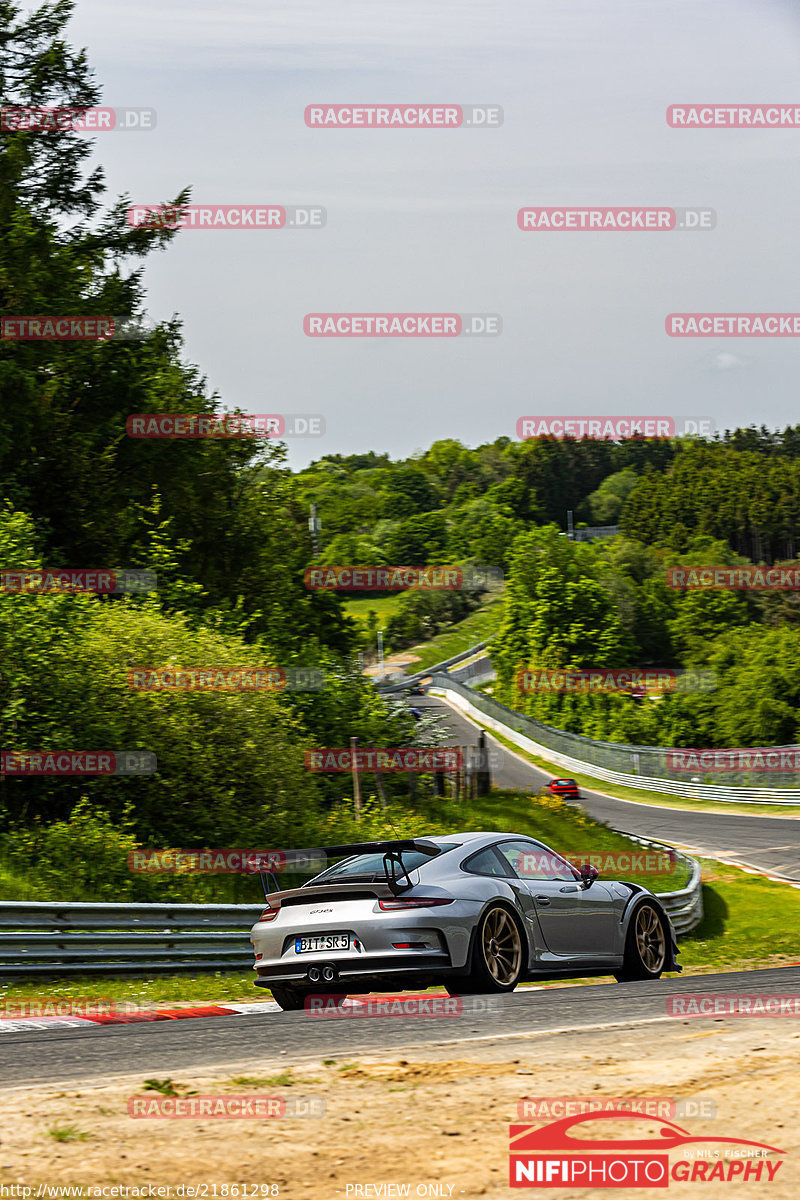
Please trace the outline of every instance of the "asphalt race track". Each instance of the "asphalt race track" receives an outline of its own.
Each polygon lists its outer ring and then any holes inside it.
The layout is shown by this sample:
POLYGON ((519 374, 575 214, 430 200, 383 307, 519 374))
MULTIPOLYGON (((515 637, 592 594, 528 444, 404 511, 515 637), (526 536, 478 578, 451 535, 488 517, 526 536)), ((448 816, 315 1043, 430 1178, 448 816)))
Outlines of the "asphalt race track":
MULTIPOLYGON (((702 812, 624 801, 581 789, 581 805, 589 814, 619 830, 677 845, 708 856, 731 860, 786 879, 800 882, 800 818, 762 816, 743 813, 702 812)), ((493 784, 508 789, 539 788, 553 777, 518 757, 487 734, 487 744, 502 755, 501 769, 492 771, 493 784)), ((415 706, 432 710, 444 716, 452 732, 451 745, 476 744, 478 726, 436 696, 413 697, 415 706)))
POLYGON ((614 1028, 621 1029, 651 1024, 684 1028, 683 1022, 695 1022, 699 1031, 710 1028, 718 1018, 676 1018, 665 1015, 668 997, 692 992, 721 995, 763 992, 800 996, 800 965, 784 968, 682 978, 674 975, 658 981, 623 984, 608 983, 539 989, 523 988, 508 997, 464 997, 464 1003, 492 1001, 491 1011, 466 1012, 453 1020, 420 1017, 321 1019, 298 1012, 269 1012, 139 1025, 113 1025, 0 1033, 0 1074, 5 1086, 107 1077, 135 1071, 145 1077, 155 1073, 205 1067, 251 1067, 260 1060, 294 1063, 331 1056, 344 1059, 451 1044, 465 1051, 470 1043, 614 1028))

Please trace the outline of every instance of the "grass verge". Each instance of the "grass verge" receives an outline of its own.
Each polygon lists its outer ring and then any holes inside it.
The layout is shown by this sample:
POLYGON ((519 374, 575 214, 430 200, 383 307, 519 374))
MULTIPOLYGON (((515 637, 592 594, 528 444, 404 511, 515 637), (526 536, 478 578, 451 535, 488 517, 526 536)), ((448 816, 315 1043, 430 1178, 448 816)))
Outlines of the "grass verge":
POLYGON ((428 641, 410 647, 408 652, 417 655, 419 660, 410 667, 415 672, 426 669, 439 662, 444 661, 495 635, 499 629, 503 619, 503 595, 501 591, 487 593, 481 606, 462 621, 428 641))
POLYGON ((680 963, 694 972, 755 968, 761 965, 797 962, 800 954, 800 889, 702 858, 704 919, 698 928, 680 939, 680 963))
POLYGON ((388 620, 397 610, 400 597, 402 593, 398 592, 384 597, 372 598, 360 598, 346 600, 343 605, 346 615, 352 619, 361 627, 366 627, 370 611, 374 612, 377 618, 376 629, 384 630, 388 620))
POLYGON ((254 986, 252 973, 238 969, 229 971, 168 973, 145 976, 130 975, 108 976, 87 975, 45 979, 17 980, 0 984, 0 1011, 8 1019, 26 1016, 15 1006, 24 1001, 55 1004, 61 1001, 108 1002, 113 1005, 135 1005, 144 1009, 157 1006, 174 1007, 188 1005, 267 1000, 270 993, 254 986))

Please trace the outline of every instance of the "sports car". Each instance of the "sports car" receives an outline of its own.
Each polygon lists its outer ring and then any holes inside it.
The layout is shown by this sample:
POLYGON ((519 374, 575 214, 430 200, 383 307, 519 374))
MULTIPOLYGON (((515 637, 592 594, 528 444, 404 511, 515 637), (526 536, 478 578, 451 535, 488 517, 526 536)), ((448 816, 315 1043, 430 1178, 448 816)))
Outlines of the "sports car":
POLYGON ((575 780, 570 778, 559 778, 550 780, 547 786, 547 790, 553 795, 560 796, 565 796, 574 799, 580 799, 580 794, 579 789, 575 780))
POLYGON ((315 849, 340 860, 299 887, 266 894, 266 907, 250 933, 255 955, 256 985, 268 988, 282 1009, 303 1008, 306 998, 314 993, 362 994, 370 991, 443 985, 450 994, 512 992, 521 981, 544 978, 613 974, 619 981, 657 979, 665 971, 679 971, 674 930, 659 898, 637 884, 598 879, 598 869, 587 864, 577 869, 540 841, 514 833, 474 832, 315 849))

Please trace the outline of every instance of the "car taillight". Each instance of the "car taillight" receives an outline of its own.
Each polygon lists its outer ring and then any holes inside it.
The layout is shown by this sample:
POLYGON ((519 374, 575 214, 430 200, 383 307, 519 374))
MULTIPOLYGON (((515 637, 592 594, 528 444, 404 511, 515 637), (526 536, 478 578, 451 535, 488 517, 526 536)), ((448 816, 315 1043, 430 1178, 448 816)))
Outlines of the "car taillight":
POLYGON ((454 898, 438 898, 409 897, 405 898, 388 899, 379 901, 379 908, 384 911, 391 911, 401 909, 409 909, 427 907, 436 907, 450 904, 454 902, 454 898))
POLYGON ((269 922, 275 920, 280 911, 280 907, 266 907, 261 914, 259 920, 261 922, 269 922))

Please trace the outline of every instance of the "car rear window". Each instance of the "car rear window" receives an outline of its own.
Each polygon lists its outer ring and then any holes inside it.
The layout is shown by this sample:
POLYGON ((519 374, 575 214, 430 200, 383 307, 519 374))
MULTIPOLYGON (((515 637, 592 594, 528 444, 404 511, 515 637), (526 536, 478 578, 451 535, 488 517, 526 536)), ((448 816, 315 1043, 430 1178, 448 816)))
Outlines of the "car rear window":
MULTIPOLYGON (((378 851, 353 856, 344 859, 330 867, 303 886, 315 885, 321 882, 357 879, 362 882, 379 882, 385 880, 385 871, 383 863, 384 852, 378 851)), ((404 851, 401 856, 404 867, 409 871, 416 869, 446 852, 456 848, 458 844, 437 844, 437 853, 429 855, 418 851, 404 851)))

